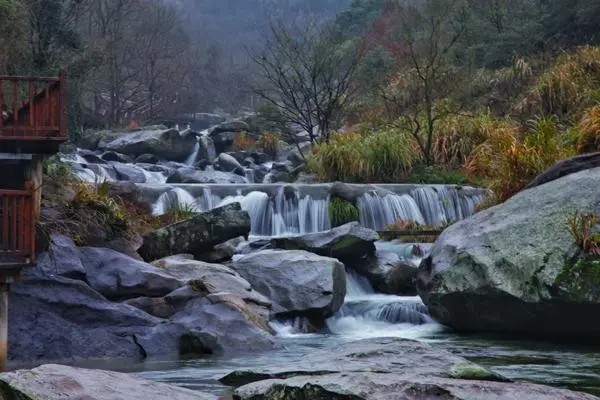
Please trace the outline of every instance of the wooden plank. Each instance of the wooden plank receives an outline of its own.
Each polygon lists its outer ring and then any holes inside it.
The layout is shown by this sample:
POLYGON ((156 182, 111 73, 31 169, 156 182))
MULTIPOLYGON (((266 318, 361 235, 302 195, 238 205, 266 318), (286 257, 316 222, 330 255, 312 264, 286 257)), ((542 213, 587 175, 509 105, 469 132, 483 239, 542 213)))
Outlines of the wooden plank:
POLYGON ((19 250, 17 241, 18 235, 18 231, 24 227, 18 225, 18 222, 21 218, 20 214, 20 210, 18 209, 17 204, 18 196, 12 196, 10 201, 11 205, 11 224, 12 222, 11 231, 11 250, 19 250))
POLYGON ((3 112, 5 111, 4 109, 6 106, 4 99, 4 93, 3 80, 0 79, 0 129, 3 127, 4 123, 3 112))
POLYGON ((67 104, 67 74, 65 70, 61 70, 59 73, 59 90, 58 94, 59 98, 59 105, 58 109, 59 115, 59 122, 60 136, 66 137, 68 132, 67 104))

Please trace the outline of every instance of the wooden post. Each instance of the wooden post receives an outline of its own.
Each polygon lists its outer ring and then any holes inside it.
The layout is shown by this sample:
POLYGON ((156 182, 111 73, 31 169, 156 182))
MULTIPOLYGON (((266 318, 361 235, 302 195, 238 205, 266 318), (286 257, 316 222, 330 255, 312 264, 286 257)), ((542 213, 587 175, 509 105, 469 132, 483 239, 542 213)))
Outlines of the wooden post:
POLYGON ((5 372, 7 368, 8 348, 8 297, 9 285, 1 282, 0 287, 0 372, 5 372))

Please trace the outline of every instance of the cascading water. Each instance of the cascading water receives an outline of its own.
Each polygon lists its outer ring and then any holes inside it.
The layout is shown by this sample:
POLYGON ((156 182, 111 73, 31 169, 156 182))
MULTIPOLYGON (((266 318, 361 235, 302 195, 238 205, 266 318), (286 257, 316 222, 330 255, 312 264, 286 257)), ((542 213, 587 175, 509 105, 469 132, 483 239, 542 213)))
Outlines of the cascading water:
POLYGON ((332 334, 355 338, 380 337, 384 336, 415 337, 436 332, 442 329, 440 325, 434 322, 428 314, 425 306, 417 296, 411 297, 379 294, 375 293, 368 280, 348 269, 347 274, 347 292, 344 304, 338 313, 327 321, 327 325, 332 334))
MULTIPOLYGON (((252 191, 242 196, 242 189, 237 189, 237 194, 222 197, 215 195, 209 186, 203 187, 202 194, 195 197, 190 194, 183 196, 184 188, 176 188, 177 198, 185 203, 190 203, 190 197, 195 199, 194 204, 199 211, 204 211, 233 202, 241 202, 242 208, 250 214, 252 226, 251 234, 255 236, 278 236, 304 234, 325 231, 331 228, 329 213, 329 196, 324 194, 317 196, 309 194, 302 194, 293 186, 281 186, 275 191, 252 191)), ((390 194, 381 195, 373 192, 367 192, 357 198, 357 206, 359 210, 360 222, 365 227, 376 230, 383 230, 391 224, 399 220, 405 220, 440 227, 473 214, 476 206, 484 196, 477 192, 461 195, 456 188, 439 186, 422 186, 402 195, 390 194)), ((154 205, 154 212, 159 214, 168 210, 163 203, 171 197, 161 195, 154 205)), ((169 187, 169 191, 176 190, 169 187)))
POLYGON ((412 197, 408 195, 395 195, 391 194, 383 196, 373 193, 367 193, 358 198, 357 203, 360 217, 360 221, 363 226, 376 230, 382 230, 400 219, 425 224, 425 220, 418 205, 412 197))

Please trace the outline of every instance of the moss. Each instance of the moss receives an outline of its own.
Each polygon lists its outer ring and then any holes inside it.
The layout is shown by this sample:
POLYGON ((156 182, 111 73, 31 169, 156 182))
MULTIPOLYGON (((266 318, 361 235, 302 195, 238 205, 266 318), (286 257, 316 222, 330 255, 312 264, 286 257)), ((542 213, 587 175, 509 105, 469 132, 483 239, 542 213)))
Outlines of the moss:
POLYGON ((504 379, 502 377, 477 364, 469 362, 462 362, 454 365, 451 369, 449 374, 451 378, 457 379, 474 380, 491 380, 495 381, 504 379))
POLYGON ((588 255, 577 260, 567 262, 558 276, 555 281, 555 287, 559 289, 561 295, 569 300, 577 302, 595 302, 600 301, 600 256, 592 256, 588 255))
POLYGON ((347 200, 335 196, 330 199, 328 210, 331 223, 333 227, 340 226, 353 221, 358 221, 360 215, 357 206, 353 203, 347 200))

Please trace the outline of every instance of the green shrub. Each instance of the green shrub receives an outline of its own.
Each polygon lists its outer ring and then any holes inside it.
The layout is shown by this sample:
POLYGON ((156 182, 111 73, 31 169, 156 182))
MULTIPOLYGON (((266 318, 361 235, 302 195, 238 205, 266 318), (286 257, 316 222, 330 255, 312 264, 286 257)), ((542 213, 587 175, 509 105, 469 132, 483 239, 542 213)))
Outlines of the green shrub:
POLYGON ((350 222, 359 220, 359 211, 356 205, 349 201, 335 196, 330 199, 328 207, 329 215, 332 226, 335 227, 343 225, 350 222))
POLYGON ((378 182, 382 183, 404 181, 410 172, 416 152, 410 137, 395 130, 387 129, 387 130, 341 133, 333 134, 329 143, 322 143, 314 147, 313 154, 308 163, 309 169, 323 181, 339 181, 365 183, 370 182, 378 182))

